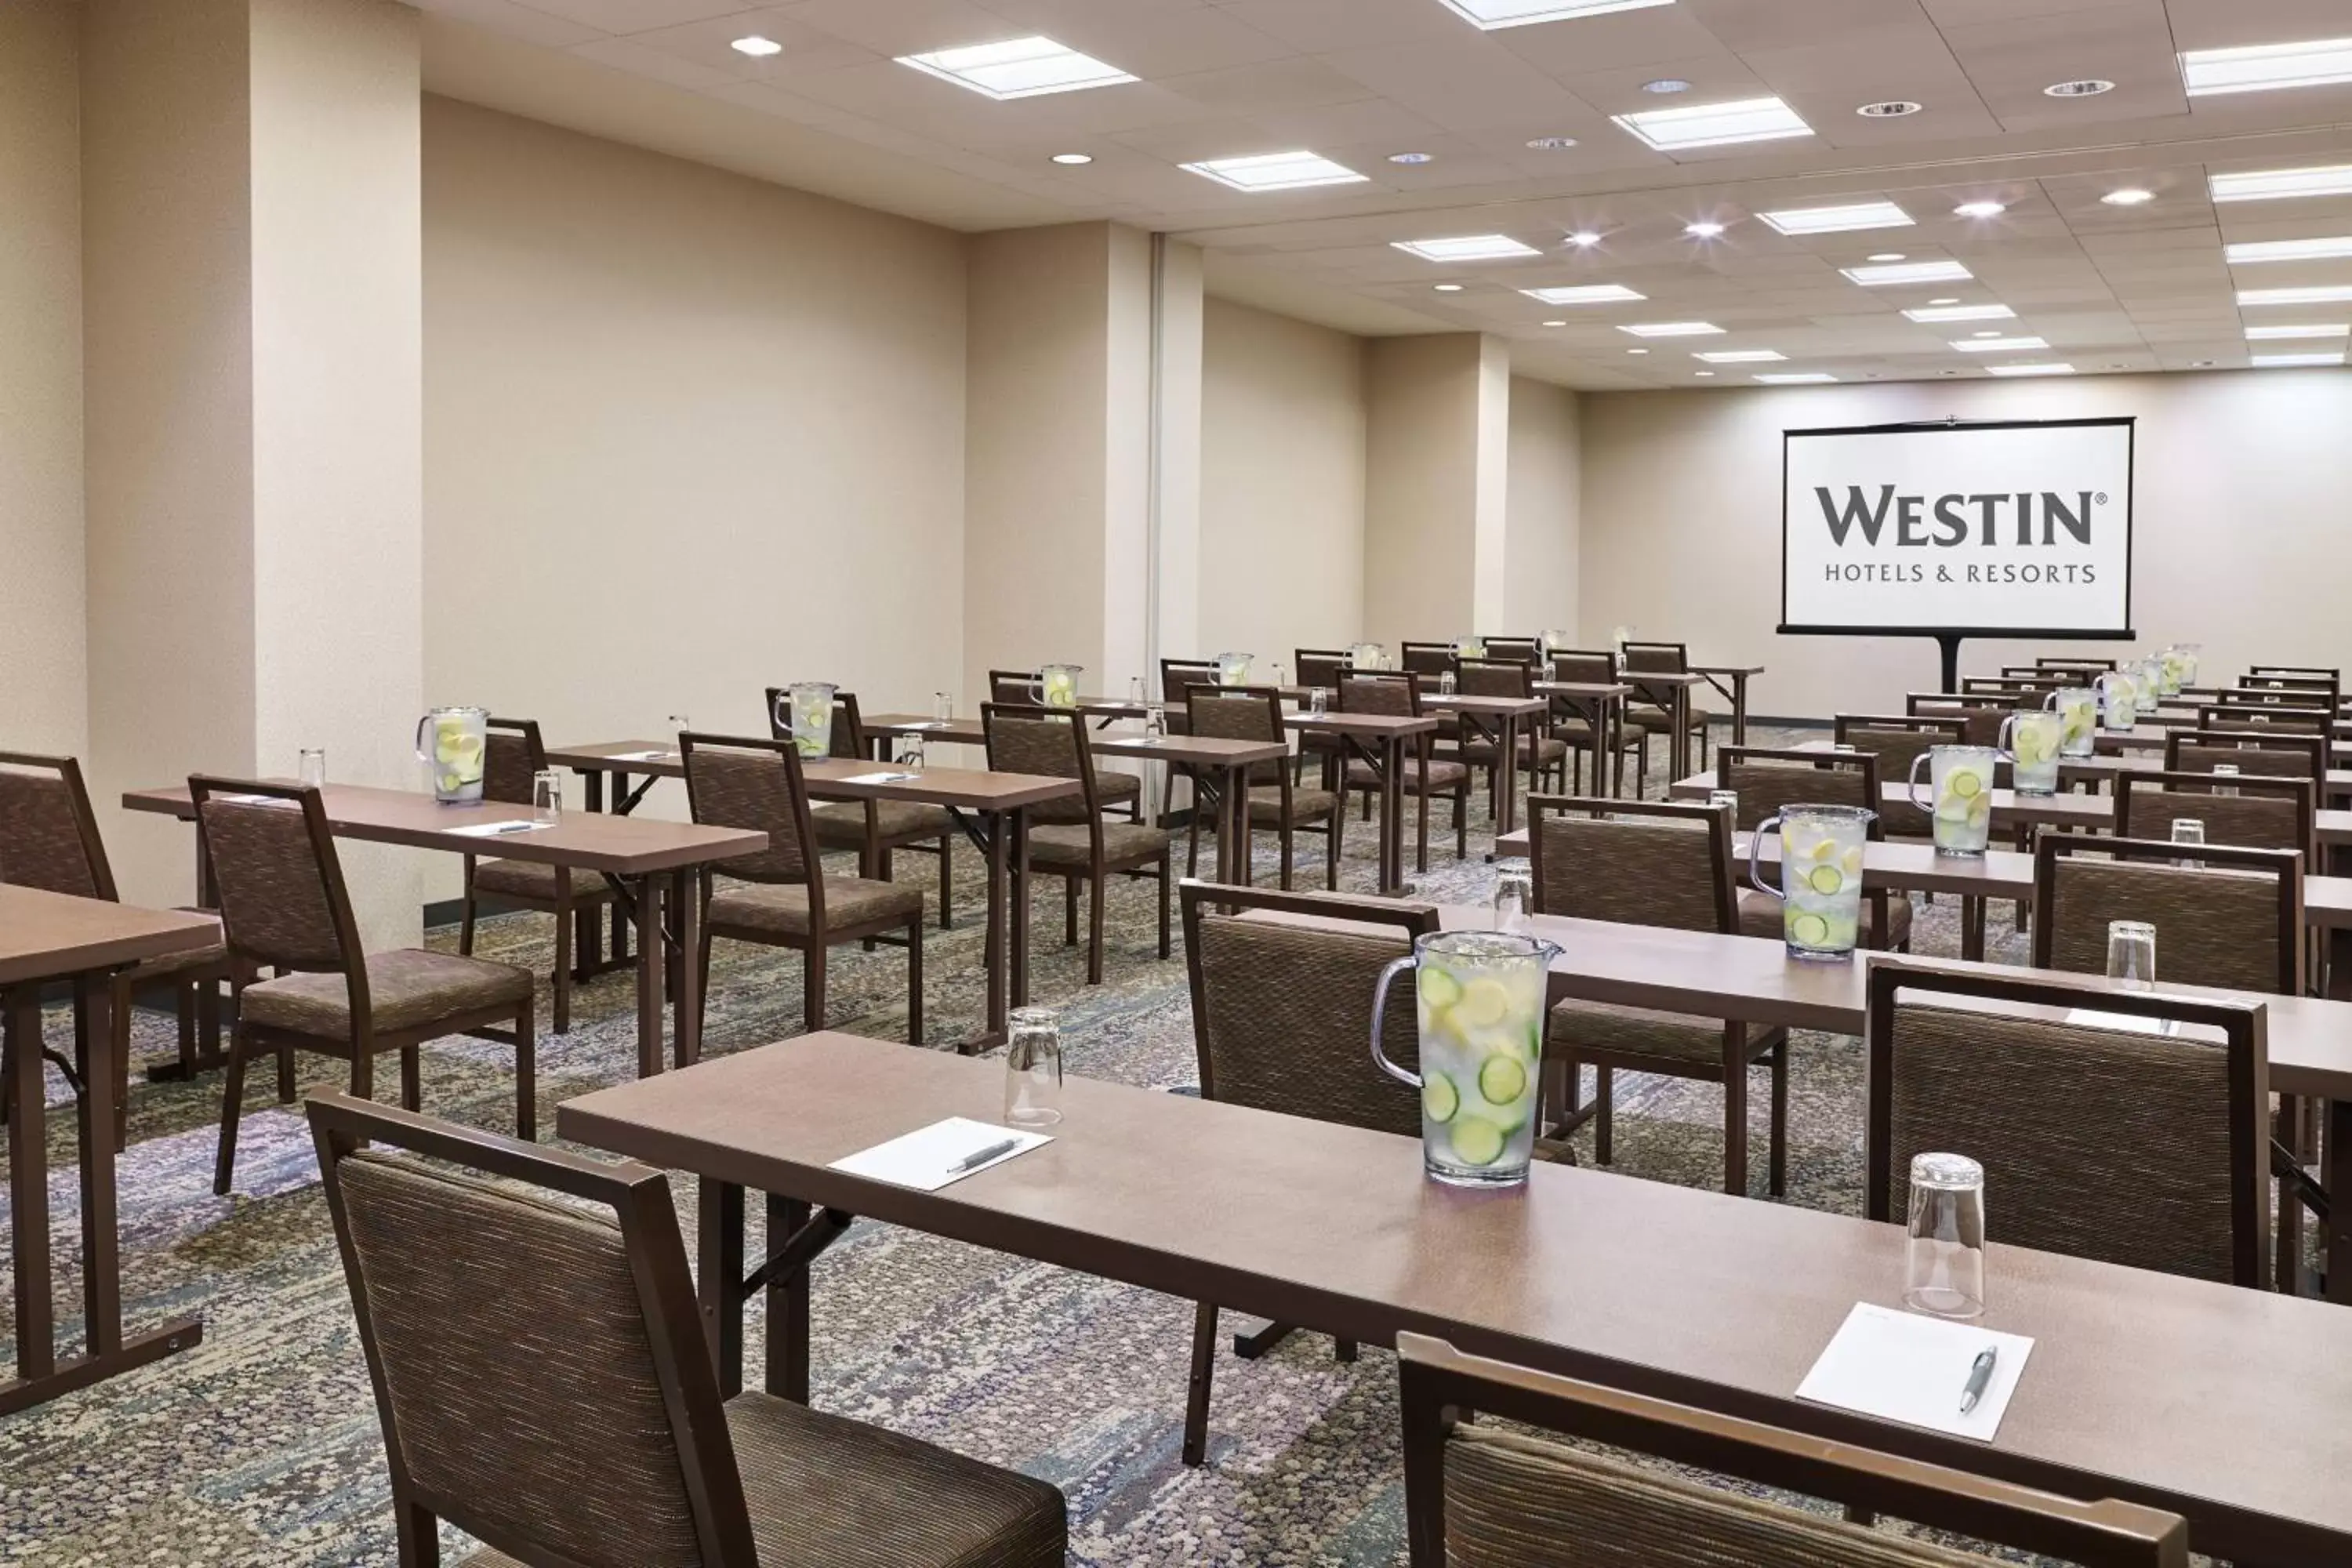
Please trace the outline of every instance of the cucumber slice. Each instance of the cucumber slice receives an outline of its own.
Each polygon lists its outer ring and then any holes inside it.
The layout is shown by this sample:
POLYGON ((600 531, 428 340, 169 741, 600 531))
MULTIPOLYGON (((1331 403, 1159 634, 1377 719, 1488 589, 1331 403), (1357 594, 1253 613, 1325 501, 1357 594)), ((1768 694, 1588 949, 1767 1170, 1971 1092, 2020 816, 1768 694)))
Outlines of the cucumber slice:
POLYGON ((1843 875, 1838 867, 1825 864, 1814 867, 1808 875, 1807 881, 1813 891, 1823 896, 1835 895, 1843 885, 1843 875))
POLYGON ((1429 1121, 1442 1124, 1452 1121, 1459 1107, 1459 1093, 1450 1079, 1443 1073, 1432 1072, 1425 1077, 1422 1095, 1424 1115, 1429 1121))
POLYGON ((1492 1121, 1466 1116, 1454 1124, 1451 1138, 1452 1152, 1465 1163, 1473 1166, 1489 1166, 1500 1157, 1506 1140, 1505 1132, 1492 1121))
POLYGON ((1463 991, 1457 1011, 1465 1026, 1471 1028, 1486 1028, 1501 1022, 1509 1010, 1511 1000, 1508 991, 1500 981, 1490 975, 1479 975, 1473 978, 1463 991))
POLYGON ((1508 1107, 1519 1100, 1526 1091, 1528 1080, 1526 1067, 1513 1057, 1498 1054, 1486 1058, 1478 1071, 1478 1087, 1481 1097, 1496 1107, 1508 1107))
POLYGON ((1452 974, 1442 969, 1423 966, 1418 973, 1419 995, 1423 1003, 1433 1009, 1440 1009, 1451 1006, 1461 998, 1463 992, 1460 984, 1452 974))
POLYGON ((1788 922, 1788 935, 1790 940, 1799 946, 1812 948, 1827 946, 1831 927, 1824 916, 1808 911, 1790 913, 1788 922))
POLYGON ((1950 775, 1948 783, 1951 795, 1966 800, 1980 794, 1984 786, 1982 779, 1972 772, 1958 771, 1950 775))

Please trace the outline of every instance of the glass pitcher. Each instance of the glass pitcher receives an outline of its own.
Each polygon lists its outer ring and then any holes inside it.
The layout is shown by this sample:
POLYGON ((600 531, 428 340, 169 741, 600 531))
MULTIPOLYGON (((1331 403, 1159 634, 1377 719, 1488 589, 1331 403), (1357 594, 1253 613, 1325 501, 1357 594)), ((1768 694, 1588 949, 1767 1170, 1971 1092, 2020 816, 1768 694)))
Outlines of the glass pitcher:
POLYGON ((1538 1111, 1548 968, 1560 948, 1531 936, 1496 931, 1452 931, 1421 935, 1412 953, 1386 966, 1376 986, 1371 1024, 1371 1057, 1381 1071, 1421 1091, 1425 1170, 1435 1180, 1463 1186, 1489 1186, 1524 1183, 1531 1156, 1538 1111), (1386 1058, 1381 1048, 1390 986, 1397 973, 1415 970, 1420 1073, 1411 1072, 1386 1058))
POLYGON ((788 710, 781 717, 799 754, 806 759, 830 755, 837 685, 823 682, 800 682, 790 685, 782 700, 788 710))
POLYGON ((1465 658, 1477 659, 1485 658, 1485 645, 1482 637, 1472 635, 1455 638, 1452 645, 1454 657, 1458 659, 1465 658))
POLYGON ((1785 945, 1790 957, 1804 959, 1848 959, 1858 946, 1865 850, 1869 826, 1877 814, 1866 808, 1836 805, 1791 805, 1760 823, 1749 840, 1748 876, 1752 886, 1782 902, 1785 945), (1780 846, 1780 889, 1769 887, 1760 877, 1759 847, 1765 837, 1777 832, 1780 846))
POLYGON ((1998 742, 2012 764, 2014 790, 2020 795, 2053 795, 2058 788, 2061 748, 2065 725, 2059 713, 2047 710, 2027 709, 2010 713, 2003 721, 1998 742))
POLYGON ((1933 841, 1939 856, 1983 856, 1989 846, 1992 787, 1999 753, 1990 747, 1938 745, 1915 758, 1908 786, 1912 804, 1933 816, 1933 841), (1918 798, 1920 767, 1929 767, 1933 803, 1918 798))
POLYGON ((2061 725, 2060 755, 2072 758, 2088 757, 2094 753, 2100 701, 2098 691, 2086 687, 2063 689, 2051 694, 2046 703, 2056 713, 2061 725))
POLYGON ((478 707, 454 706, 432 708, 416 724, 415 755, 430 765, 436 800, 445 803, 478 803, 483 796, 488 710, 478 707))
POLYGON ((2202 644, 2189 642, 2176 645, 2174 651, 2179 656, 2181 687, 2185 689, 2195 686, 2198 682, 2202 644))
POLYGON ((2162 650, 2158 657, 2160 675, 2159 696, 2178 697, 2184 688, 2185 656, 2179 645, 2172 645, 2162 650))
POLYGON ((2137 686, 2133 675, 2122 670, 2105 672, 2097 677, 2095 684, 2101 700, 2103 727, 2114 731, 2131 730, 2137 722, 2137 686))
POLYGON ((2132 667, 2138 699, 2137 707, 2141 711, 2153 715, 2159 703, 2162 689, 2162 663, 2160 658, 2152 657, 2136 662, 2132 667))
POLYGON ((1254 656, 1248 653, 1237 652, 1226 652, 1216 655, 1217 681, 1220 686, 1237 687, 1247 683, 1254 656))
POLYGON ((1570 647, 1573 642, 1571 634, 1564 630, 1551 629, 1541 632, 1539 640, 1540 649, 1547 660, 1551 654, 1570 647))
POLYGON ((1050 663, 1041 666, 1039 678, 1031 683, 1032 698, 1041 706, 1066 709, 1077 707, 1077 679, 1085 668, 1076 664, 1050 663))
POLYGON ((1386 657, 1383 646, 1377 643, 1360 642, 1349 646, 1348 652, 1351 668, 1358 671, 1377 671, 1386 668, 1386 657))

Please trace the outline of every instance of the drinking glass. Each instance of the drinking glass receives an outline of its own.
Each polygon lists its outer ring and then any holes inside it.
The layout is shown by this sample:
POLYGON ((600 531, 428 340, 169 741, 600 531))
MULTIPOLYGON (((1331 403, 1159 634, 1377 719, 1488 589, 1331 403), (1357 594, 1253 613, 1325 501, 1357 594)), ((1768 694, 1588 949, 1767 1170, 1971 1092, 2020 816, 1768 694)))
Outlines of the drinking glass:
POLYGON ((1738 791, 1727 789, 1711 789, 1708 795, 1708 804, 1712 808, 1729 813, 1736 825, 1738 799, 1738 791))
MULTIPOLYGON (((2236 764, 2216 763, 2210 771, 2217 779, 2225 776, 2235 779, 2242 772, 2236 764)), ((2215 796, 2234 796, 2238 794, 2234 785, 2224 785, 2217 783, 2213 787, 2215 796)))
POLYGON ((1129 678, 1128 701, 1132 706, 1140 707, 1145 700, 1145 685, 1141 676, 1129 678))
POLYGON ((1045 1006, 1015 1008, 1009 1016, 1010 1037, 1006 1060, 1005 1121, 1016 1126, 1042 1127, 1056 1124, 1063 1119, 1060 1105, 1063 1068, 1057 1014, 1045 1006))
POLYGON ((1985 1252, 1983 1170, 1978 1162, 1955 1153, 1922 1152, 1912 1160, 1905 1303, 1914 1310, 1938 1316, 1966 1319, 1979 1316, 1985 1308, 1985 1252))
POLYGON ((952 693, 945 690, 940 690, 934 693, 933 717, 942 722, 952 721, 954 704, 952 693))
POLYGON ((1152 737, 1163 736, 1166 732, 1166 704, 1160 701, 1147 701, 1144 721, 1146 734, 1152 737))
POLYGON ((1450 697, 1455 694, 1457 687, 1457 679, 1454 671, 1449 668, 1441 672, 1438 684, 1438 695, 1450 697))
POLYGON ((2108 925, 2107 977, 2127 990, 2151 990, 2156 979, 2156 929, 2152 923, 2129 921, 2114 921, 2108 925))
POLYGON ((919 732, 907 734, 903 739, 900 755, 900 763, 905 766, 919 769, 926 765, 927 751, 924 736, 919 732))
POLYGON ((553 824, 560 820, 563 805, 563 777, 561 771, 553 768, 536 771, 533 776, 533 800, 534 820, 543 824, 553 824))
MULTIPOLYGON (((2202 847, 2207 841, 2203 819, 2185 817, 2174 818, 2170 838, 2173 843, 2202 847)), ((2194 859, 2183 859, 2175 863, 2183 868, 2200 869, 2203 862, 2194 859)))
POLYGON ((325 764, 325 751, 320 747, 300 750, 298 766, 298 778, 302 784, 311 786, 323 785, 326 780, 325 764))
POLYGON ((1273 665, 1269 684, 1278 689, 1286 688, 1289 683, 1286 667, 1279 661, 1273 665))
POLYGON ((1328 712, 1328 694, 1326 688, 1318 686, 1308 689, 1307 712, 1312 716, 1322 716, 1328 712))
POLYGON ((1528 935, 1532 930, 1529 918, 1533 911, 1532 869, 1528 859, 1507 857, 1496 862, 1496 882, 1493 896, 1494 931, 1528 935))

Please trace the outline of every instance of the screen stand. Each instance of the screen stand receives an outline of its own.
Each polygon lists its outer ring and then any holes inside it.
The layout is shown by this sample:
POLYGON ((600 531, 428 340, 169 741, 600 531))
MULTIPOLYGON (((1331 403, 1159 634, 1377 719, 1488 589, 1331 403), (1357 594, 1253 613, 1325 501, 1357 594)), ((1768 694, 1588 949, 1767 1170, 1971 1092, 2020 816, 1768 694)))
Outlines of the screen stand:
POLYGON ((1941 655, 1941 684, 1938 689, 1943 692, 1953 693, 1958 690, 1958 665, 1961 636, 1952 633, 1937 633, 1936 637, 1941 655))

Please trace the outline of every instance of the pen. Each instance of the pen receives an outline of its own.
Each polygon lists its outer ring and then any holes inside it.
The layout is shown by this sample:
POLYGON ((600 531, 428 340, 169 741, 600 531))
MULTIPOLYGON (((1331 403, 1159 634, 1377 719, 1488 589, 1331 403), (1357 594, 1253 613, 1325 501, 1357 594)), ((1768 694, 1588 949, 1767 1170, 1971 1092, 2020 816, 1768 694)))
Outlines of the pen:
POLYGON ((498 824, 491 831, 496 834, 502 835, 531 830, 538 825, 520 823, 498 824))
POLYGON ((1974 1360, 1960 1399, 1959 1411, 1962 1415, 1969 1413, 1979 1402, 1990 1383, 1997 1359, 1997 1347, 1988 1345, 1974 1360))
POLYGON ((1016 1138, 1008 1138, 974 1152, 951 1164, 948 1168, 950 1173, 961 1173, 971 1171, 1018 1147, 1020 1140, 1016 1138))

